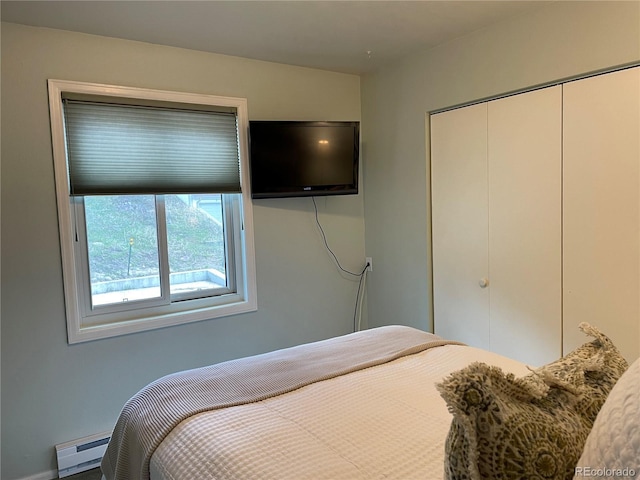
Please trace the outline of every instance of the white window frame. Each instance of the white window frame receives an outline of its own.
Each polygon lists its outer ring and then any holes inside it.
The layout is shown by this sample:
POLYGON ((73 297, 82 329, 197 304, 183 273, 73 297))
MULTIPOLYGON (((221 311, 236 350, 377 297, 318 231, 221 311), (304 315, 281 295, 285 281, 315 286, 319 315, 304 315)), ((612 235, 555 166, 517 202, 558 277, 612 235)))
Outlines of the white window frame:
POLYGON ((246 99, 199 94, 167 91, 50 79, 48 83, 54 165, 66 312, 68 340, 70 344, 199 321, 248 312, 257 310, 256 280, 252 204, 249 189, 248 152, 248 116, 246 99), (229 273, 235 280, 236 292, 218 296, 172 303, 161 307, 143 307, 129 310, 126 315, 104 316, 87 314, 86 305, 90 304, 90 288, 83 288, 81 282, 88 282, 88 277, 83 278, 82 269, 86 267, 86 260, 82 254, 83 248, 76 248, 76 219, 74 215, 74 197, 69 195, 69 184, 62 98, 64 94, 75 94, 113 98, 115 103, 120 97, 134 100, 234 108, 237 113, 239 142, 241 194, 225 194, 235 204, 230 212, 234 217, 233 224, 237 226, 232 245, 226 247, 235 249, 235 270, 229 273))

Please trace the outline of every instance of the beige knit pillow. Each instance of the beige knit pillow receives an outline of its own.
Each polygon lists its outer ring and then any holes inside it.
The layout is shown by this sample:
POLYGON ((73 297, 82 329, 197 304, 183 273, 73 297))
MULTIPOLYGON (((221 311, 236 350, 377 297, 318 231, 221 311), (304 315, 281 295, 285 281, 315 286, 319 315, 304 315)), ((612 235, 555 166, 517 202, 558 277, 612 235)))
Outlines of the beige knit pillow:
POLYGON ((524 378, 516 378, 496 367, 475 363, 451 375, 437 386, 454 418, 445 446, 445 478, 450 480, 513 479, 571 479, 585 442, 598 412, 612 387, 628 366, 624 359, 606 336, 587 324, 581 324, 580 329, 596 338, 555 362, 540 368, 524 378))

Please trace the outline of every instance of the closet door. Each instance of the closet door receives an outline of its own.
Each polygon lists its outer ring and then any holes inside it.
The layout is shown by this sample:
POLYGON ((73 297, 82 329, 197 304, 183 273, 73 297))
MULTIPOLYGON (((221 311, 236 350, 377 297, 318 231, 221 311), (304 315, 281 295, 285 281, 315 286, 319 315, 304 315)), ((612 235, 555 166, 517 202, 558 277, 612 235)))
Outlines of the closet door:
POLYGON ((488 274, 488 222, 487 163, 487 107, 485 103, 437 114, 431 115, 431 158, 433 286, 435 333, 446 338, 461 341, 473 346, 489 349, 489 289, 478 285, 488 274))
POLYGON ((490 295, 490 350, 532 365, 542 365, 561 357, 562 311, 562 259, 561 254, 562 236, 562 124, 562 92, 560 85, 488 102, 489 263, 490 295))
POLYGON ((564 349, 565 353, 584 343, 586 337, 578 331, 577 325, 584 320, 599 328, 611 338, 629 361, 640 356, 640 88, 640 67, 626 70, 571 82, 564 85, 564 349))

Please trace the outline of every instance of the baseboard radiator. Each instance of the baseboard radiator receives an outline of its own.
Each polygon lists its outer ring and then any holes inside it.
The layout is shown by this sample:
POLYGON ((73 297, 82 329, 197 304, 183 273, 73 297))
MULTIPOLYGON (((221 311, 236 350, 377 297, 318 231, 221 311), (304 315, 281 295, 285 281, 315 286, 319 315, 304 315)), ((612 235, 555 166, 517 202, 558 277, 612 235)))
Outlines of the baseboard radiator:
POLYGON ((56 450, 58 466, 58 477, 62 478, 91 469, 99 467, 111 435, 111 432, 104 432, 61 444, 55 446, 56 450))

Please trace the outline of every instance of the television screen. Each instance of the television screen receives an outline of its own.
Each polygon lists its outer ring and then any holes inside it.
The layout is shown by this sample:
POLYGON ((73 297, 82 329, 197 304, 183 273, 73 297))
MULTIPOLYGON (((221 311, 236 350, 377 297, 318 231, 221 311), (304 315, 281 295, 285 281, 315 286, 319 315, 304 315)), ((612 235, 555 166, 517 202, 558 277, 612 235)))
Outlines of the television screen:
POLYGON ((250 155, 252 198, 261 198, 356 194, 358 189, 359 141, 359 122, 316 122, 294 121, 250 121, 250 155))

